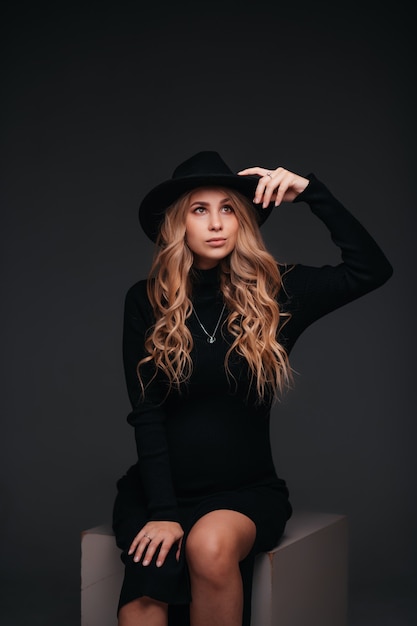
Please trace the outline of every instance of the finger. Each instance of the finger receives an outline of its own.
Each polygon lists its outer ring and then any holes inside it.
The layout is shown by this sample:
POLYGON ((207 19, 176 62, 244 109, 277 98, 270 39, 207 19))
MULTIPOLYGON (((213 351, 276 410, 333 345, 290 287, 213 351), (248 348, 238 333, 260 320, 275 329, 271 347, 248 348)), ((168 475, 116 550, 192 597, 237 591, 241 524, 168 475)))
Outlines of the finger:
POLYGON ((279 183, 272 172, 268 170, 265 170, 265 174, 260 178, 255 194, 254 203, 258 204, 262 202, 263 208, 267 208, 272 200, 272 197, 274 193, 276 188, 279 183))
POLYGON ((267 208, 274 199, 275 199, 277 191, 282 182, 284 178, 289 172, 280 166, 274 170, 265 170, 265 174, 261 181, 265 181, 265 189, 263 199, 263 208, 267 208))
POLYGON ((157 557, 156 564, 157 567, 161 567, 165 561, 167 555, 170 550, 171 549, 174 542, 170 541, 164 541, 160 546, 159 552, 157 557))
POLYGON ((264 168, 258 166, 254 167, 246 168, 237 172, 238 175, 258 175, 263 176, 267 170, 264 168))
POLYGON ((279 167, 272 172, 267 172, 266 176, 270 178, 270 180, 266 185, 263 201, 263 208, 267 208, 272 201, 274 201, 275 206, 278 206, 282 201, 290 183, 290 173, 282 167, 279 167))
POLYGON ((263 180, 266 180, 262 204, 263 208, 267 208, 273 199, 273 195, 276 191, 279 181, 274 177, 273 173, 268 171, 266 175, 263 180))
POLYGON ((142 563, 143 566, 148 566, 151 562, 160 543, 159 541, 152 539, 154 540, 150 541, 146 549, 142 563))
POLYGON ((137 543, 135 539, 131 544, 128 551, 128 555, 131 555, 134 551, 136 549, 137 543))
POLYGON ((150 537, 146 535, 146 533, 145 529, 142 529, 136 536, 130 545, 128 553, 129 555, 133 553, 139 544, 144 538, 149 542, 150 537))
POLYGON ((259 204, 262 202, 264 195, 266 187, 269 181, 269 176, 267 179, 264 175, 262 178, 260 178, 256 188, 253 201, 255 204, 259 204))
POLYGON ((132 542, 129 548, 128 554, 131 555, 136 549, 141 539, 138 534, 132 542))
POLYGON ((279 206, 283 200, 288 189, 290 185, 291 179, 291 175, 288 171, 284 176, 280 182, 279 187, 278 187, 275 199, 275 206, 279 206))
POLYGON ((138 563, 146 552, 147 553, 148 548, 151 542, 150 538, 146 537, 142 537, 142 538, 137 546, 136 550, 134 552, 134 556, 133 560, 138 563))

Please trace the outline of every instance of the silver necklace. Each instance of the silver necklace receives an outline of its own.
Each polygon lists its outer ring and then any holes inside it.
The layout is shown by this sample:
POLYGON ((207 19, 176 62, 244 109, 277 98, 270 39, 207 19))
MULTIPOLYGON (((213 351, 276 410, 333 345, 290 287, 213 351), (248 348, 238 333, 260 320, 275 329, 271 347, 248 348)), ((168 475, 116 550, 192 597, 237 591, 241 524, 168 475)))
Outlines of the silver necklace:
POLYGON ((194 308, 193 309, 194 314, 201 328, 206 335, 207 337, 207 343, 212 344, 216 341, 216 337, 215 336, 219 326, 222 317, 226 306, 225 302, 224 304, 217 322, 214 330, 212 334, 209 333, 203 325, 200 320, 194 308))

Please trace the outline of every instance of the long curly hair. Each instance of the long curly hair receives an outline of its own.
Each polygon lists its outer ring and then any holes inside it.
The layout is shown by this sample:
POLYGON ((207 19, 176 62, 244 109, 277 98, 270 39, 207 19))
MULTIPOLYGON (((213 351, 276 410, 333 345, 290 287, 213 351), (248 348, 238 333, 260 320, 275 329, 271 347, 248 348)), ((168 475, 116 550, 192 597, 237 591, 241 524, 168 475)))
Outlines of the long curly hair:
MULTIPOLYGON (((226 325, 233 340, 225 356, 225 370, 228 377, 232 376, 229 366, 229 359, 233 351, 246 360, 251 374, 251 384, 255 383, 259 400, 280 395, 292 382, 292 374, 285 348, 277 340, 277 332, 288 320, 288 314, 280 312, 277 297, 282 284, 281 275, 276 262, 265 246, 250 202, 241 193, 224 188, 239 222, 236 245, 233 251, 219 263, 220 287, 228 313, 226 325)), ((190 378, 193 366, 190 354, 193 347, 193 338, 185 322, 194 309, 191 300, 193 255, 185 240, 186 226, 186 216, 189 209, 191 192, 184 195, 167 209, 160 231, 156 250, 147 283, 148 295, 156 320, 145 341, 146 356, 138 363, 138 375, 144 393, 145 387, 140 372, 141 366, 147 363, 154 364, 154 373, 159 369, 166 375, 170 385, 178 388, 190 378)))

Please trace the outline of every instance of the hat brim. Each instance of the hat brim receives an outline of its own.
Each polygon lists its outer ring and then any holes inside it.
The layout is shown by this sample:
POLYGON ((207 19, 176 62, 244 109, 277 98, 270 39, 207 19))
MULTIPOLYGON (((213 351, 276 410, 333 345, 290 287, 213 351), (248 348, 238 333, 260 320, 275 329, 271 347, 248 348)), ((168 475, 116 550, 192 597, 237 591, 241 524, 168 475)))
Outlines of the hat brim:
POLYGON ((215 175, 202 175, 188 176, 184 178, 172 179, 159 184, 145 196, 139 207, 139 218, 140 224, 146 235, 153 241, 157 240, 160 226, 164 218, 166 209, 184 194, 200 187, 224 187, 232 189, 241 193, 251 202, 259 225, 263 224, 272 211, 273 203, 263 210, 262 205, 252 204, 259 177, 251 176, 225 175, 217 174, 215 175))

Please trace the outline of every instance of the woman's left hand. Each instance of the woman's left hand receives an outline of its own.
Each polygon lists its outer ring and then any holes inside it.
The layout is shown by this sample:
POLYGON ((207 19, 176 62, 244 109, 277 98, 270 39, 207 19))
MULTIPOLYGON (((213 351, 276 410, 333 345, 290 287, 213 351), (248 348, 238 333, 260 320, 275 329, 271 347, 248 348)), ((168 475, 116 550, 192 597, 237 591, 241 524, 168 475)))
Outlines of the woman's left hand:
POLYGON ((309 182, 308 178, 303 177, 281 167, 274 170, 270 170, 262 167, 251 167, 238 172, 238 175, 256 175, 260 176, 253 201, 256 205, 262 203, 263 208, 267 208, 273 200, 277 207, 284 201, 289 202, 293 201, 307 186, 309 182))

